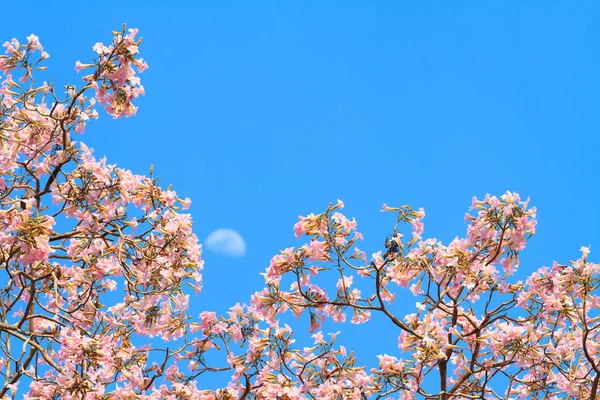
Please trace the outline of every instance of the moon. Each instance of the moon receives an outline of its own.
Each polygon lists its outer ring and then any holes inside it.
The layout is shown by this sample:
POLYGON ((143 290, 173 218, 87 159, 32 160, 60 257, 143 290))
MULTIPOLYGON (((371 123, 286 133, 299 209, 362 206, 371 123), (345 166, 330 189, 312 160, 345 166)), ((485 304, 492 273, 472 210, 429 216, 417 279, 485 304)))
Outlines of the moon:
POLYGON ((215 253, 231 257, 239 258, 244 256, 246 252, 246 244, 242 236, 237 231, 230 229, 222 228, 214 231, 207 237, 204 244, 207 249, 215 253))

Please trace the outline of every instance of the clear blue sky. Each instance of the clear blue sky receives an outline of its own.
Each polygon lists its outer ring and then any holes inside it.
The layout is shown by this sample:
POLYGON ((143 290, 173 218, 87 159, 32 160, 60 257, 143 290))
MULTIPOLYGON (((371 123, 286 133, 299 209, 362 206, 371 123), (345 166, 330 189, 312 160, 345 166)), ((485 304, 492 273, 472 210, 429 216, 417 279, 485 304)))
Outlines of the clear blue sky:
MULTIPOLYGON (((0 41, 36 33, 51 56, 48 63, 57 83, 79 82, 73 63, 89 61, 95 41, 110 41, 110 31, 124 23, 139 28, 144 41, 140 52, 151 67, 141 77, 146 90, 136 118, 114 121, 102 112, 100 120, 90 123, 83 140, 111 162, 145 175, 152 163, 163 182, 191 200, 197 235, 203 239, 216 228, 232 228, 244 235, 249 251, 239 260, 206 252, 205 288, 195 308, 222 311, 263 286, 262 272, 279 249, 297 245, 292 228, 299 214, 322 211, 339 197, 346 203, 346 215, 355 217, 366 239, 361 247, 369 254, 379 250, 394 221, 392 215, 378 213, 382 203, 426 208, 425 235, 447 241, 466 232, 463 217, 473 197, 516 190, 538 208, 538 232, 522 255, 521 276, 555 260, 565 263, 579 256, 579 247, 591 245, 593 260, 600 260, 600 216, 597 199, 600 195, 600 3, 583 1, 332 2, 218 2, 140 1, 119 3, 34 1, 4 14, 0 30, 0 41)), ((374 345, 362 342, 359 352, 376 354, 374 345)), ((349 335, 362 329, 348 325, 340 328, 349 335)), ((384 351, 394 351, 397 331, 384 351)))

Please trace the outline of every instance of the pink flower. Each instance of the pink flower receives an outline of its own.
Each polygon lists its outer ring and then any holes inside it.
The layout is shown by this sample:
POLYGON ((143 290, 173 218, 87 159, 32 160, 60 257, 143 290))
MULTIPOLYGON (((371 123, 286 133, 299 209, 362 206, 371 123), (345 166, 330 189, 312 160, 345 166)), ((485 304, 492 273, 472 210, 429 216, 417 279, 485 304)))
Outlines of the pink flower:
POLYGON ((383 203, 382 208, 383 209, 379 211, 381 212, 385 212, 396 211, 399 209, 397 208, 392 208, 388 206, 386 205, 388 204, 383 203))
POLYGON ((210 328, 212 324, 214 324, 217 320, 216 313, 214 312, 209 312, 205 311, 200 314, 199 318, 201 319, 200 328, 200 329, 205 330, 210 328))
POLYGON ((75 69, 78 73, 83 69, 88 68, 94 65, 92 64, 85 64, 81 63, 78 59, 78 61, 76 61, 75 69))

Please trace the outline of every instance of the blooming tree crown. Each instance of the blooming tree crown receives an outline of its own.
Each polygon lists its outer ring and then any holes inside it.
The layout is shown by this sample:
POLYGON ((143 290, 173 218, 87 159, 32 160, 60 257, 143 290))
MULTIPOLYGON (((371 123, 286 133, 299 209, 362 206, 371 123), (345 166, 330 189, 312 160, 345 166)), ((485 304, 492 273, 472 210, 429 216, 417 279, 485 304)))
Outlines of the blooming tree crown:
POLYGON ((536 210, 514 193, 475 199, 465 217, 467 234, 448 243, 423 237, 425 210, 384 205, 382 211, 394 214, 396 222, 379 250, 369 257, 357 247, 362 239, 355 220, 342 215, 343 202, 331 203, 324 212, 300 217, 293 230, 302 244, 278 252, 264 272, 265 288, 253 294, 248 304, 235 304, 225 316, 204 310, 197 318, 188 314, 190 294, 201 291, 202 252, 186 210, 191 202, 160 186, 156 177, 138 175, 94 157, 92 149, 74 138, 83 133, 90 120, 98 117, 98 105, 116 119, 136 114, 135 100, 145 92, 138 75, 148 67, 139 54, 138 30, 122 28, 107 46, 99 42, 93 47, 96 57, 91 64, 76 63, 76 71, 86 71, 81 87, 66 85, 63 91, 37 78, 48 56, 36 35, 4 43, 5 55, 0 56, 0 145, 0 283, 0 399, 15 398, 20 390, 26 399, 336 399, 595 398, 600 378, 598 297, 599 265, 588 261, 589 248, 582 247, 582 258, 567 264, 540 268, 523 281, 514 279, 520 264, 519 255, 536 229, 536 210), (335 323, 367 324, 375 313, 397 331, 397 354, 380 354, 373 366, 361 365, 353 352, 335 343, 338 333, 323 331, 335 323), (281 322, 286 315, 305 316, 311 336, 308 346, 298 347, 292 328, 281 322), (227 372, 231 379, 219 389, 203 388, 203 377, 213 372, 227 372), (393 304, 402 290, 416 299, 408 314, 393 304))

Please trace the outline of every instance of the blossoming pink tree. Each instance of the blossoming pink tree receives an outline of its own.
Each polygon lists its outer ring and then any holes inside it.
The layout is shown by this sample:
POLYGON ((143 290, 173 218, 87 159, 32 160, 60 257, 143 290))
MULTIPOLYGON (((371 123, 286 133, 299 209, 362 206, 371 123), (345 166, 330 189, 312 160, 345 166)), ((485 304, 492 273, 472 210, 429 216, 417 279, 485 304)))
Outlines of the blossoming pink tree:
POLYGON ((155 178, 138 175, 96 159, 85 144, 75 140, 101 105, 114 119, 135 114, 134 100, 145 92, 137 75, 148 67, 138 55, 137 31, 122 29, 108 46, 95 44, 96 60, 91 64, 76 63, 76 70, 86 72, 81 87, 67 86, 63 90, 36 79, 48 55, 33 34, 23 44, 14 39, 4 45, 7 54, 0 57, 0 71, 4 76, 0 89, 0 283, 0 398, 53 399, 363 399, 596 398, 600 376, 599 297, 599 266, 588 261, 587 247, 578 261, 539 269, 523 282, 514 279, 526 241, 536 230, 535 210, 514 193, 472 201, 466 236, 446 244, 423 237, 423 209, 383 207, 397 218, 381 249, 369 258, 356 245, 362 239, 355 222, 340 213, 344 203, 331 204, 323 213, 301 217, 294 230, 304 241, 275 255, 264 274, 266 287, 253 295, 248 305, 234 305, 226 316, 205 310, 197 317, 188 315, 189 291, 201 291, 202 254, 189 215, 180 212, 191 204, 169 189, 162 189, 155 178), (380 355, 369 369, 370 360, 357 360, 352 351, 334 343, 337 333, 322 332, 333 323, 366 323, 378 313, 398 335, 397 352, 380 355), (288 315, 308 314, 308 326, 298 323, 297 332, 312 331, 310 346, 295 346, 294 330, 281 322, 288 315), (203 388, 200 381, 214 372, 229 373, 231 382, 220 389, 203 388), (396 294, 408 290, 415 300, 408 315, 393 304, 396 294))

